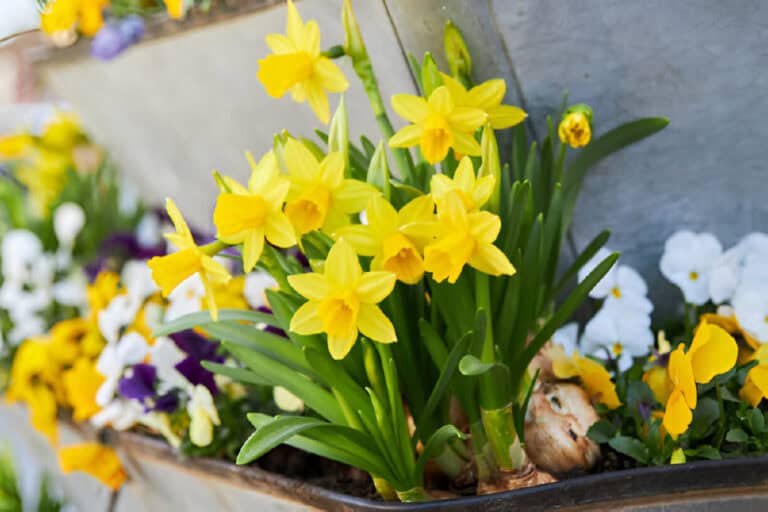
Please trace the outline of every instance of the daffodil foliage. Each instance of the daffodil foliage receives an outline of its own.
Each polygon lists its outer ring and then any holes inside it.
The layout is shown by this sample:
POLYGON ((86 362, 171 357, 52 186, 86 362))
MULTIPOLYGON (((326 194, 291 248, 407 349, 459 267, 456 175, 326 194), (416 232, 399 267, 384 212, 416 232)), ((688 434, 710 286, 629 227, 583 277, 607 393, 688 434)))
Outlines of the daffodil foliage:
MULTIPOLYGON (((304 20, 289 0, 287 33, 267 36, 273 54, 260 61, 258 76, 270 96, 288 93, 299 103, 308 102, 321 122, 331 124, 317 143, 283 132, 275 137, 273 147, 256 164, 252 157, 248 187, 217 173, 220 192, 213 217, 219 240, 201 248, 185 235, 183 219, 173 211, 177 232, 168 238, 182 250, 152 262, 156 279, 169 294, 174 283, 198 273, 206 284, 228 279, 212 259, 219 250, 240 251, 244 272, 257 267, 273 275, 278 287, 267 292, 270 312, 256 314, 208 307, 212 315, 181 318, 162 329, 166 332, 197 326, 222 340, 224 348, 242 365, 236 368, 210 364, 212 370, 240 381, 278 386, 302 400, 309 414, 271 417, 257 412, 247 416, 256 429, 239 454, 238 463, 249 463, 282 442, 369 471, 381 495, 406 501, 425 499, 423 469, 431 458, 452 478, 474 463, 480 479, 491 479, 500 470, 519 470, 527 462, 519 438, 532 380, 527 370, 530 361, 561 324, 566 321, 615 262, 616 253, 599 261, 575 287, 575 276, 606 242, 607 233, 601 234, 562 272, 559 257, 584 172, 605 156, 664 128, 665 119, 642 119, 592 139, 591 110, 578 105, 560 113, 563 120, 557 136, 550 120, 542 141, 531 141, 522 122, 528 116, 522 108, 504 103, 507 89, 503 79, 473 83, 470 58, 456 28, 451 25, 446 48, 452 74, 441 73, 430 55, 412 65, 421 90, 392 96, 391 107, 405 121, 397 131, 389 120, 368 54, 348 0, 342 14, 346 36, 344 45, 322 52, 317 22, 304 20), (343 99, 331 117, 328 95, 345 90, 348 83, 331 57, 350 58, 383 133, 377 145, 364 136, 358 145, 349 140, 348 114, 343 99), (451 403, 458 403, 468 424, 451 422, 451 403), (507 130, 513 144, 500 152, 496 133, 507 130), (568 157, 568 147, 585 147, 568 157), (387 148, 396 167, 390 169, 387 148), (504 164, 501 153, 511 154, 504 164)), ((592 368, 586 358, 580 368, 592 368)))

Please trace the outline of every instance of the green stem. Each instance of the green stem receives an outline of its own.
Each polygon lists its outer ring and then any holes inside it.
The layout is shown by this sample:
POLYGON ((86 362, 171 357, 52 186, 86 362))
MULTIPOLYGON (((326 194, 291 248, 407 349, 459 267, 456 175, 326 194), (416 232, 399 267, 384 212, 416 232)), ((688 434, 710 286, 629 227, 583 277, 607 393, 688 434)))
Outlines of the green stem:
POLYGON ((372 476, 374 486, 379 494, 384 500, 389 501, 393 501, 398 499, 398 495, 393 486, 386 480, 382 478, 378 477, 372 476))
POLYGON ((716 448, 719 450, 723 442, 726 432, 726 417, 725 412, 724 403, 719 382, 715 381, 715 385, 716 397, 718 402, 719 410, 719 416, 718 420, 719 424, 718 429, 718 433, 716 439, 716 448))
POLYGON ((399 284, 388 299, 392 313, 391 317, 397 330, 398 342, 393 348, 397 358, 397 363, 402 369, 400 374, 405 386, 405 393, 411 408, 411 413, 417 423, 421 420, 419 416, 425 405, 425 395, 420 378, 421 374, 417 366, 409 320, 403 301, 403 289, 399 284))
POLYGON ((397 491, 397 495, 400 500, 405 503, 429 501, 433 498, 427 493, 423 487, 416 487, 403 491, 397 491))
POLYGON ((496 477, 494 456, 487 439, 482 421, 480 420, 474 422, 470 423, 470 429, 471 443, 477 475, 478 482, 490 482, 496 477))
POLYGON ((515 428, 513 411, 511 404, 503 408, 490 410, 481 409, 483 425, 498 468, 505 471, 514 471, 523 467, 527 460, 526 455, 519 441, 515 428))

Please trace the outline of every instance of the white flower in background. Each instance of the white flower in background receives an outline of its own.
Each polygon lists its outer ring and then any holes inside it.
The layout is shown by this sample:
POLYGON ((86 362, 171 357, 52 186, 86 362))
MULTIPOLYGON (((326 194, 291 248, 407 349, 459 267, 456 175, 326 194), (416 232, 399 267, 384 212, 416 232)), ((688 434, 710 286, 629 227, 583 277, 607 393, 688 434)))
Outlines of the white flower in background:
POLYGON ((98 359, 96 369, 106 379, 97 392, 96 397, 96 403, 103 407, 112 402, 120 380, 126 367, 137 364, 143 361, 149 351, 149 347, 144 337, 134 331, 125 335, 116 343, 108 344, 103 350, 98 359))
POLYGON ((100 332, 108 344, 116 344, 124 328, 132 324, 135 320, 141 306, 143 303, 127 293, 115 296, 106 307, 98 313, 98 324, 100 332))
POLYGON ((145 415, 144 406, 135 400, 121 399, 112 400, 90 419, 91 423, 95 426, 101 428, 101 427, 110 426, 116 430, 121 431, 130 428, 140 420, 145 415))
POLYGON ((163 241, 163 236, 159 219, 154 213, 150 212, 143 215, 136 227, 135 233, 138 244, 144 248, 155 247, 163 241))
POLYGON ((243 293, 246 300, 251 308, 256 309, 266 304, 266 299, 265 290, 272 289, 277 287, 277 283, 272 276, 264 272, 256 272, 252 272, 246 275, 245 280, 243 293))
POLYGON ((304 410, 304 403, 302 400, 285 388, 281 386, 275 386, 273 389, 273 399, 278 408, 287 412, 300 412, 304 410))
POLYGON ((16 346, 25 340, 34 337, 43 335, 47 330, 46 322, 44 321, 42 317, 33 314, 23 318, 14 319, 14 325, 8 334, 8 340, 11 345, 16 346))
POLYGON ((736 245, 722 254, 715 264, 711 272, 709 286, 710 299, 716 304, 721 304, 730 300, 741 282, 768 281, 768 235, 757 232, 746 236, 736 245))
POLYGON ((159 383, 158 388, 158 394, 163 394, 175 388, 184 388, 190 384, 184 377, 175 367, 180 362, 186 358, 186 354, 179 349, 172 340, 166 337, 158 337, 150 351, 150 364, 156 368, 159 383))
POLYGON ((42 254, 42 245, 38 237, 30 231, 21 229, 7 231, 3 237, 0 252, 2 259, 2 273, 6 281, 11 280, 19 282, 28 282, 31 276, 31 268, 34 263, 42 254))
POLYGON ((582 351, 587 354, 600 355, 601 350, 607 351, 610 355, 618 360, 619 370, 624 371, 632 365, 632 356, 641 356, 647 354, 654 344, 654 337, 651 328, 651 318, 647 313, 618 305, 604 307, 586 324, 581 343, 582 351))
POLYGON ((202 301, 205 295, 205 289, 198 273, 196 273, 188 278, 176 287, 168 296, 169 303, 166 309, 164 321, 168 322, 174 320, 188 314, 202 310, 202 301))
POLYGON ((698 305, 704 305, 709 299, 709 284, 711 272, 722 254, 722 246, 715 236, 709 233, 702 233, 698 234, 687 230, 675 232, 666 242, 665 247, 660 263, 660 269, 663 276, 681 289, 687 303, 698 305))
POLYGON ((125 176, 120 176, 120 184, 118 192, 118 209, 121 214, 126 217, 129 217, 136 213, 140 199, 139 191, 133 182, 125 176))
POLYGON ((79 269, 71 273, 61 280, 55 283, 52 288, 52 295, 54 300, 58 303, 63 305, 77 307, 81 309, 85 308, 87 304, 87 278, 79 269))
POLYGON ((53 215, 53 225, 55 234, 61 248, 70 252, 74 246, 76 238, 80 233, 85 224, 86 219, 84 210, 78 204, 71 202, 64 202, 55 211, 53 215))
POLYGON ((191 442, 197 446, 206 446, 210 444, 213 438, 213 426, 221 423, 211 394, 207 387, 199 384, 191 390, 189 402, 188 400, 187 409, 190 419, 189 433, 191 442))
MULTIPOLYGON (((629 266, 615 264, 589 293, 590 297, 597 299, 604 299, 606 306, 613 303, 620 303, 626 308, 650 313, 653 309, 653 305, 646 296, 648 290, 645 282, 638 272, 629 266)), ((579 282, 583 281, 612 251, 602 248, 578 271, 579 282)))
POLYGON ((555 331, 552 337, 552 342, 563 347, 566 355, 571 356, 578 348, 578 341, 579 327, 577 322, 571 322, 564 325, 555 331))
POLYGON ((127 289, 129 295, 139 302, 143 302, 146 298, 160 290, 152 277, 151 269, 148 266, 146 261, 142 260, 129 260, 124 266, 121 275, 121 281, 127 289))
POLYGON ((762 343, 768 343, 768 285, 764 283, 743 283, 736 291, 731 302, 737 320, 742 328, 762 343))

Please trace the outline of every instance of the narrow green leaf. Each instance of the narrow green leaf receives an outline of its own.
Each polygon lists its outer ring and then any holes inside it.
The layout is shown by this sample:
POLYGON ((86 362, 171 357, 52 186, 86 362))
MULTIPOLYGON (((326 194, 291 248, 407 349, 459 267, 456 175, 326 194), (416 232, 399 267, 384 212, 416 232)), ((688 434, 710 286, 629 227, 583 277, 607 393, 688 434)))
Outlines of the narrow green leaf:
POLYGON ((449 424, 443 426, 434 432, 425 445, 424 450, 417 459, 412 478, 416 482, 423 482, 423 476, 424 468, 428 460, 439 454, 449 441, 456 439, 462 440, 467 437, 453 425, 449 424))
POLYGON ((250 436, 240 449, 236 461, 237 465, 247 464, 255 460, 292 437, 314 427, 329 424, 322 420, 314 418, 299 416, 277 416, 270 422, 261 425, 254 434, 250 436))
POLYGON ((390 170, 383 140, 379 142, 374 152, 370 162, 370 166, 368 167, 367 182, 379 189, 387 200, 391 198, 390 183, 390 170))
POLYGON ((368 417, 373 418, 373 411, 367 393, 348 374, 343 368, 340 362, 333 361, 328 354, 321 351, 305 347, 304 351, 305 357, 311 367, 329 387, 333 388, 349 400, 350 404, 355 410, 360 411, 368 417))
POLYGON ((264 379, 254 372, 250 370, 242 368, 229 366, 209 361, 202 361, 201 364, 204 368, 216 374, 224 376, 241 383, 266 386, 271 386, 272 384, 268 381, 264 379))
MULTIPOLYGON (((208 311, 200 311, 194 313, 188 314, 169 322, 165 323, 153 332, 153 336, 165 336, 177 332, 213 323, 213 321, 208 311)), ((219 311, 218 321, 243 321, 255 323, 262 323, 272 326, 277 326, 277 321, 273 315, 256 311, 241 310, 233 309, 224 309, 219 311)))
POLYGON ((561 292, 570 281, 577 276, 579 270, 605 245, 611 234, 609 230, 604 230, 598 234, 576 258, 573 263, 569 266, 555 286, 553 290, 550 298, 554 298, 557 294, 561 292))

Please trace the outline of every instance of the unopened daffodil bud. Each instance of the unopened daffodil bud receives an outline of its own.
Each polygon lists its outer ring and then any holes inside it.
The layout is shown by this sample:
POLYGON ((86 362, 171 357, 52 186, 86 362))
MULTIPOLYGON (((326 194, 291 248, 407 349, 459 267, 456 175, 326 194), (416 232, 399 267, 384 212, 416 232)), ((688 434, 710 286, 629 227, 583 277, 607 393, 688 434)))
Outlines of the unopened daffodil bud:
POLYGON ((368 54, 353 10, 351 4, 351 0, 344 0, 342 14, 342 20, 345 36, 344 49, 346 54, 356 63, 363 60, 368 60, 368 54))
POLYGON ((431 53, 427 52, 424 56, 421 69, 421 83, 424 96, 429 97, 436 88, 443 85, 443 81, 436 63, 431 53))
POLYGON ((458 27, 449 20, 445 24, 443 44, 446 57, 452 76, 460 80, 466 85, 468 84, 472 68, 472 62, 470 54, 462 34, 458 27))
POLYGON ((339 104, 331 120, 328 143, 328 152, 340 152, 343 157, 345 165, 345 170, 349 170, 349 140, 348 117, 344 95, 342 94, 340 98, 339 104))
POLYGON ((478 179, 488 175, 495 177, 494 187, 489 198, 488 209, 493 212, 498 212, 500 203, 501 185, 501 168, 498 145, 493 129, 487 124, 483 130, 481 140, 481 152, 482 162, 478 172, 478 179))
POLYGON ((565 112, 558 128, 558 134, 562 143, 567 144, 574 148, 584 147, 590 142, 592 131, 591 125, 592 119, 592 108, 585 104, 577 104, 568 108, 565 112))

